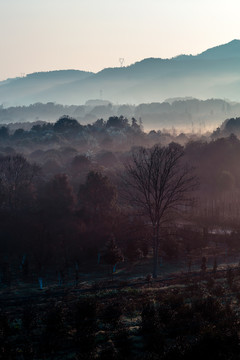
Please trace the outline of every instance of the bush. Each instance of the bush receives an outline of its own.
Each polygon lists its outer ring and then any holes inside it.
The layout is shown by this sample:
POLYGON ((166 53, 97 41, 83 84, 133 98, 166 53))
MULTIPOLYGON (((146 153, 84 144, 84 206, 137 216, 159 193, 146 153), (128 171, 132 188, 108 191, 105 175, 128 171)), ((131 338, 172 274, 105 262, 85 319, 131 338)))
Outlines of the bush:
POLYGON ((118 325, 119 322, 123 312, 121 305, 118 303, 114 303, 109 305, 105 308, 103 315, 103 318, 105 322, 111 324, 115 326, 118 325))
POLYGON ((58 306, 55 306, 47 312, 46 317, 44 322, 46 326, 46 333, 50 335, 62 333, 64 329, 63 316, 62 308, 58 306))
POLYGON ((75 338, 75 343, 77 347, 79 347, 82 354, 87 354, 89 359, 90 359, 92 355, 96 345, 95 341, 96 321, 97 311, 97 307, 95 299, 84 299, 79 301, 76 305, 75 314, 74 313, 75 319, 75 325, 77 332, 75 338))
POLYGON ((23 311, 22 320, 22 324, 25 329, 26 330, 28 331, 33 328, 36 322, 36 312, 32 305, 28 305, 30 306, 25 307, 23 311))
POLYGON ((164 301, 164 303, 171 307, 171 309, 175 310, 182 306, 184 303, 184 299, 183 295, 178 293, 179 292, 173 292, 172 294, 167 297, 164 301))
POLYGON ((234 274, 233 269, 229 267, 228 268, 226 273, 226 277, 229 288, 231 289, 233 284, 234 278, 235 277, 234 274))
POLYGON ((121 359, 131 359, 132 357, 132 344, 127 331, 125 330, 127 329, 122 329, 117 332, 115 340, 115 344, 118 351, 118 353, 121 359))
POLYGON ((196 312, 200 313, 201 317, 206 320, 209 321, 215 321, 218 317, 221 311, 221 306, 219 302, 215 299, 210 296, 209 297, 202 299, 197 299, 193 304, 193 311, 196 312))
POLYGON ((76 308, 74 316, 75 318, 75 324, 76 328, 78 331, 84 328, 95 328, 96 320, 96 314, 97 308, 96 301, 93 299, 86 299, 88 300, 83 299, 85 300, 81 300, 76 304, 76 308))
POLYGON ((215 282, 214 278, 210 277, 207 279, 207 283, 206 286, 209 291, 212 291, 214 287, 215 282))
POLYGON ((212 294, 219 297, 223 295, 225 291, 225 290, 219 283, 218 285, 214 285, 216 286, 212 289, 212 294))
POLYGON ((163 314, 158 311, 154 305, 154 304, 149 303, 143 307, 142 314, 141 313, 142 318, 141 331, 143 336, 144 342, 146 349, 150 350, 158 354, 162 352, 164 348, 165 341, 164 330, 164 324, 161 318, 163 314))

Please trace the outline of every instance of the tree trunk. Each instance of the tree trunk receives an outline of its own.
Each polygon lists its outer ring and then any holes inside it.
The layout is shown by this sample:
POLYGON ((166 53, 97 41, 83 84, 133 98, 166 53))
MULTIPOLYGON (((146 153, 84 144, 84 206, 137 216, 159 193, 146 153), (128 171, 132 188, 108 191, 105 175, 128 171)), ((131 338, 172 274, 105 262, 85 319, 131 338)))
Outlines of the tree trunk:
POLYGON ((153 278, 157 278, 158 268, 158 252, 159 242, 159 238, 158 229, 155 229, 154 232, 154 238, 153 255, 153 278))

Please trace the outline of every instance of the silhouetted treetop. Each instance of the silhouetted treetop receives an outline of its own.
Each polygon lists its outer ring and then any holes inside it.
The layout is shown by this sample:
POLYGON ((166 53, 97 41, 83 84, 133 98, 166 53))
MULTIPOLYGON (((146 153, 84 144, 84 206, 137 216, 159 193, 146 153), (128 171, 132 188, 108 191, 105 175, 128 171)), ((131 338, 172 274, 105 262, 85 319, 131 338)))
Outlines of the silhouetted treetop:
POLYGON ((46 212, 51 214, 55 216, 59 216, 68 214, 73 209, 74 203, 74 197, 72 189, 69 183, 68 178, 66 174, 56 174, 50 181, 46 183, 43 189, 39 199, 40 208, 46 212))
POLYGON ((10 210, 16 210, 20 208, 28 195, 32 192, 32 184, 39 174, 40 170, 39 166, 35 164, 31 164, 21 155, 15 155, 11 156, 0 157, 0 183, 2 202, 2 206, 10 210))
POLYGON ((90 171, 87 176, 85 184, 81 185, 80 184, 78 196, 80 206, 84 207, 88 212, 93 213, 94 216, 102 215, 109 212, 114 205, 116 201, 117 192, 115 187, 113 186, 108 178, 100 173, 101 172, 90 171))
POLYGON ((106 124, 106 128, 111 127, 122 129, 129 126, 129 124, 128 119, 123 117, 124 116, 116 117, 118 116, 113 116, 109 118, 106 124))
POLYGON ((0 137, 1 139, 5 139, 9 137, 9 130, 6 126, 2 126, 1 128, 0 126, 0 137))
POLYGON ((55 123, 53 127, 54 131, 61 133, 77 131, 81 129, 81 126, 77 120, 65 115, 64 115, 55 123))
POLYGON ((85 155, 76 155, 73 159, 70 166, 71 166, 71 170, 75 173, 79 172, 80 170, 87 169, 91 164, 91 160, 85 155))

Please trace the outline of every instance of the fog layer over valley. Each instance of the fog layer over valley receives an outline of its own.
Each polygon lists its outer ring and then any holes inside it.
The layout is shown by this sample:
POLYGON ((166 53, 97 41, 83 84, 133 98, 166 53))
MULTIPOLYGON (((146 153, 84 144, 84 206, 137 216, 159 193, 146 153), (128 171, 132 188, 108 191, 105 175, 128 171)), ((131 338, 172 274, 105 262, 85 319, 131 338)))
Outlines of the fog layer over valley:
POLYGON ((184 157, 193 167, 201 180, 199 190, 201 194, 200 199, 206 198, 206 207, 210 200, 221 201, 223 193, 225 201, 230 201, 233 193, 236 201, 238 197, 238 185, 240 181, 240 174, 237 166, 240 148, 240 142, 238 138, 240 134, 240 118, 227 119, 211 132, 199 133, 185 132, 179 133, 173 128, 169 130, 145 131, 142 122, 133 118, 129 120, 125 117, 112 116, 106 121, 99 119, 92 124, 82 125, 75 119, 65 115, 55 122, 40 122, 4 125, 0 127, 0 155, 2 160, 7 156, 11 158, 19 154, 25 157, 32 164, 36 163, 41 169, 42 179, 48 179, 59 174, 66 174, 71 185, 75 188, 84 181, 89 171, 96 171, 110 176, 111 180, 119 182, 119 172, 123 171, 125 165, 131 158, 132 150, 140 148, 154 148, 157 144, 164 148, 174 144, 184 148, 184 157), (225 190, 231 192, 231 197, 226 196, 225 190))
POLYGON ((24 127, 30 129, 32 123, 37 121, 54 122, 63 115, 66 115, 74 118, 83 125, 91 124, 100 119, 107 121, 109 117, 119 116, 123 116, 129 119, 133 117, 141 121, 146 131, 155 130, 170 129, 174 128, 179 132, 183 131, 188 132, 202 133, 213 130, 223 121, 227 118, 234 118, 239 116, 240 112, 240 103, 218 99, 200 100, 192 98, 175 98, 165 100, 165 102, 145 103, 137 105, 133 105, 125 104, 121 105, 113 104, 109 101, 105 100, 89 100, 83 105, 62 105, 49 102, 45 104, 37 103, 28 106, 8 107, 0 107, 0 124, 11 124, 11 128, 24 127))

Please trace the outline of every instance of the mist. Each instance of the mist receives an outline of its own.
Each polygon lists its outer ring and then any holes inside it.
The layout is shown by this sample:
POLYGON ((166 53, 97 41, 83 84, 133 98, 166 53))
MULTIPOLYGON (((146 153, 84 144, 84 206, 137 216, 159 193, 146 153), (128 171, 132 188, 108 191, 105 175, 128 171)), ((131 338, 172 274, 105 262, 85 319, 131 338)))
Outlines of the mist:
POLYGON ((240 40, 234 40, 226 44, 212 48, 198 55, 178 56, 171 59, 151 58, 144 59, 131 65, 114 68, 108 68, 96 73, 74 70, 67 70, 29 74, 23 77, 11 79, 0 83, 0 96, 1 102, 4 106, 21 105, 28 105, 38 102, 55 102, 68 105, 75 104, 83 104, 90 99, 97 99, 101 96, 113 103, 122 103, 139 104, 145 102, 162 102, 167 98, 192 96, 204 100, 211 98, 226 98, 232 101, 240 101, 239 94, 240 79, 239 74, 240 40))
POLYGON ((175 360, 209 358, 226 360, 239 358, 240 250, 240 100, 239 96, 240 72, 240 40, 234 40, 229 43, 208 50, 198 55, 181 55, 170 59, 146 58, 132 65, 105 69, 99 72, 67 70, 34 73, 0 82, 0 287, 1 303, 0 326, 0 358, 16 360, 69 359, 129 360, 148 359, 175 360))

